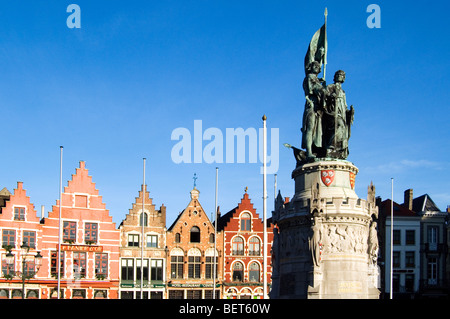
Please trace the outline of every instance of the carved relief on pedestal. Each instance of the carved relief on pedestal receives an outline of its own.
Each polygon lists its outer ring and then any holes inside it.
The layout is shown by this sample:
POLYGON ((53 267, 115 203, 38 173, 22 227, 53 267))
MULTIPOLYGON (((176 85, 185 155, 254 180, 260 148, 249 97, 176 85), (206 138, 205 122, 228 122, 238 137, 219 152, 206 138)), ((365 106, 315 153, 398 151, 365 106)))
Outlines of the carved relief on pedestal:
POLYGON ((280 253, 279 258, 283 259, 289 257, 299 257, 304 256, 309 254, 309 244, 308 235, 310 226, 307 219, 303 218, 298 218, 289 222, 284 222, 282 226, 284 230, 278 234, 278 242, 280 249, 280 253), (301 227, 301 230, 298 228, 301 227))
POLYGON ((333 224, 326 223, 322 225, 323 229, 323 239, 322 243, 323 247, 323 254, 345 253, 360 254, 366 254, 368 247, 367 239, 368 237, 368 229, 363 225, 333 224))

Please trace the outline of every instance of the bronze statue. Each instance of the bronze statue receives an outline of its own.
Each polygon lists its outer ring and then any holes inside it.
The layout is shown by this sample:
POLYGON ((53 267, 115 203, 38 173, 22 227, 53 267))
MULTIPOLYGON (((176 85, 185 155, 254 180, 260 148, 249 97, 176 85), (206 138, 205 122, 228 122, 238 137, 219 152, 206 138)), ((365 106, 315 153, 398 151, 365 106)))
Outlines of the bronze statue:
POLYGON ((312 158, 316 157, 313 152, 313 147, 317 149, 322 147, 322 115, 325 102, 325 98, 326 90, 321 81, 317 76, 321 71, 320 64, 316 61, 312 61, 307 68, 307 74, 303 82, 303 86, 306 101, 303 115, 302 136, 302 148, 306 149, 306 154, 307 158, 312 158))
POLYGON ((303 87, 305 95, 305 106, 303 114, 302 133, 302 147, 305 151, 299 150, 285 143, 286 146, 293 148, 298 165, 307 162, 313 161, 317 158, 346 159, 349 153, 348 143, 351 133, 351 127, 354 117, 354 109, 352 105, 348 110, 347 105, 345 92, 342 87, 345 80, 345 72, 339 69, 335 74, 334 79, 334 83, 327 86, 324 78, 319 78, 318 75, 321 71, 322 64, 326 67, 327 40, 326 39, 326 19, 325 25, 316 32, 312 39, 305 57, 305 69, 306 75, 303 82, 303 87))
POLYGON ((327 85, 326 92, 326 100, 323 118, 323 134, 324 146, 326 150, 326 157, 342 159, 346 159, 349 153, 348 148, 348 140, 351 134, 351 124, 353 123, 354 113, 354 109, 352 105, 348 111, 347 106, 345 92, 342 88, 342 84, 345 80, 345 71, 339 70, 335 73, 334 80, 334 84, 327 85))
POLYGON ((334 83, 327 86, 325 79, 325 73, 327 61, 327 51, 326 20, 327 12, 325 9, 325 23, 314 35, 310 43, 304 60, 305 76, 303 83, 303 88, 305 96, 305 103, 302 121, 302 126, 301 130, 302 134, 301 149, 295 147, 284 142, 284 146, 292 149, 297 162, 297 166, 320 159, 337 159, 346 160, 349 154, 348 141, 351 135, 351 128, 354 118, 354 109, 352 104, 348 110, 347 105, 345 92, 342 87, 346 76, 344 71, 338 70, 335 74, 334 79, 334 83), (324 70, 321 78, 318 77, 322 70, 322 65, 324 70))

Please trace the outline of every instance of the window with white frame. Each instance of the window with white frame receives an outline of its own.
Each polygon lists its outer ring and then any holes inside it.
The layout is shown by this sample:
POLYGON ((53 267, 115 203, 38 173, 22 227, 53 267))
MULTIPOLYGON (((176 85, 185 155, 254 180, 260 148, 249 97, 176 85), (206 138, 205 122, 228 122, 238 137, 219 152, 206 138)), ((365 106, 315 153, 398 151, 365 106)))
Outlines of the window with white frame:
POLYGON ((248 213, 243 213, 241 216, 240 220, 241 222, 241 231, 251 231, 251 215, 248 213))
POLYGON ((438 264, 437 262, 437 258, 433 257, 429 257, 427 261, 427 274, 428 284, 431 285, 437 285, 438 281, 438 275, 437 268, 438 264))
POLYGON ((232 281, 237 282, 242 282, 244 278, 244 276, 243 269, 244 271, 243 265, 240 261, 234 263, 232 268, 233 272, 232 273, 232 281))
POLYGON ((149 280, 149 260, 147 259, 143 259, 143 264, 141 258, 137 258, 136 261, 136 281, 140 282, 141 280, 141 275, 144 282, 145 280, 145 282, 149 280), (143 267, 140 266, 143 265, 143 267), (141 274, 142 271, 142 276, 141 274))
POLYGON ((188 253, 188 278, 195 279, 199 279, 201 275, 201 253, 199 249, 193 248, 195 249, 190 249, 188 253))
POLYGON ((25 219, 25 208, 23 207, 15 207, 14 210, 14 220, 19 220, 24 221, 25 219))
POLYGON ((158 246, 158 235, 147 235, 147 242, 146 246, 149 248, 157 248, 158 246))
POLYGON ((15 233, 16 235, 15 230, 11 230, 3 229, 2 232, 2 245, 3 249, 5 247, 15 248, 15 237, 16 239, 15 233))
POLYGON ((132 258, 124 258, 122 259, 121 260, 121 280, 124 281, 134 281, 134 259, 132 258))
POLYGON ((181 249, 177 248, 175 248, 175 249, 171 251, 171 263, 170 268, 171 266, 171 271, 170 275, 172 279, 182 279, 184 275, 183 276, 184 270, 184 253, 181 249))
POLYGON ((163 279, 163 260, 161 259, 152 259, 151 262, 151 280, 154 281, 162 281, 163 279))
POLYGON ((252 256, 259 256, 261 252, 260 253, 261 244, 260 246, 260 241, 258 237, 254 236, 255 237, 251 237, 249 241, 249 255, 252 256))
POLYGON ((139 234, 128 234, 128 247, 139 247, 139 234))
POLYGON ((249 281, 254 282, 260 282, 260 265, 256 262, 252 262, 249 267, 249 281))

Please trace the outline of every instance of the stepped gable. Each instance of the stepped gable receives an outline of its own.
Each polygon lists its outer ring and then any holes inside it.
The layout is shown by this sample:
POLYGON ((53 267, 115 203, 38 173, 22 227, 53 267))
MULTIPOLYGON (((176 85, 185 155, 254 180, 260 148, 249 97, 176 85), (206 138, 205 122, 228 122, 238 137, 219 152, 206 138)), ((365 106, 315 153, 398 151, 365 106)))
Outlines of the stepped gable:
POLYGON ((218 231, 219 231, 223 230, 234 216, 236 212, 249 211, 251 212, 254 217, 255 218, 259 218, 259 216, 251 201, 247 192, 245 192, 243 197, 237 207, 234 208, 221 217, 219 218, 218 225, 218 231))
POLYGON ((9 219, 14 220, 14 206, 26 206, 26 221, 34 221, 39 222, 34 205, 30 201, 30 197, 26 195, 26 191, 23 187, 23 182, 17 182, 17 187, 9 197, 9 198, 5 200, 5 205, 2 209, 2 214, 5 219, 9 219))
POLYGON ((129 211, 125 218, 120 225, 127 226, 134 226, 139 225, 139 220, 142 209, 143 197, 144 195, 144 209, 146 212, 150 212, 150 214, 155 211, 155 206, 152 202, 152 198, 149 197, 149 193, 147 190, 147 185, 141 185, 141 188, 139 192, 137 197, 135 197, 135 201, 132 203, 132 207, 129 211))
MULTIPOLYGON (((64 187, 63 200, 63 206, 74 206, 78 207, 84 203, 75 203, 72 201, 77 201, 76 195, 83 196, 88 196, 89 202, 89 208, 106 209, 106 205, 102 202, 102 198, 99 194, 99 191, 95 188, 95 184, 92 180, 92 177, 88 175, 88 168, 87 170, 84 161, 80 161, 79 168, 76 168, 76 173, 72 175, 72 179, 68 181, 68 186, 64 187)), ((81 201, 84 199, 80 198, 78 199, 81 201)))
MULTIPOLYGON (((81 214, 86 215, 84 218, 92 218, 95 220, 100 220, 106 222, 112 222, 112 216, 109 215, 109 210, 106 209, 106 205, 102 201, 102 197, 92 181, 92 177, 88 175, 88 170, 84 161, 80 161, 75 173, 64 188, 62 196, 62 217, 67 218, 71 216, 70 218, 81 218, 81 214)), ((59 199, 56 199, 56 205, 52 205, 52 210, 49 214, 49 218, 51 217, 57 219, 59 215, 59 199)))
POLYGON ((129 211, 125 218, 122 222, 120 226, 137 226, 140 224, 140 220, 139 220, 142 209, 143 197, 144 195, 144 211, 148 214, 149 222, 148 226, 165 227, 166 215, 166 208, 163 203, 157 211, 153 202, 153 200, 150 196, 150 192, 147 189, 147 185, 141 185, 141 189, 138 193, 138 197, 135 197, 134 203, 132 203, 132 207, 129 211))

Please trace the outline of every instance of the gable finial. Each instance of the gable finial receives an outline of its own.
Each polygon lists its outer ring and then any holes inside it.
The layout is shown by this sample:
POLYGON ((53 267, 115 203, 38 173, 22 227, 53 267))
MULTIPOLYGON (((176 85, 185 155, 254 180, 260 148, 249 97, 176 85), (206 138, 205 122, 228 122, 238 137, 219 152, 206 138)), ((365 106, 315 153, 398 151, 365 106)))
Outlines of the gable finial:
POLYGON ((198 178, 195 172, 193 177, 194 183, 194 190, 196 187, 196 181, 198 178))

